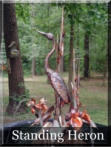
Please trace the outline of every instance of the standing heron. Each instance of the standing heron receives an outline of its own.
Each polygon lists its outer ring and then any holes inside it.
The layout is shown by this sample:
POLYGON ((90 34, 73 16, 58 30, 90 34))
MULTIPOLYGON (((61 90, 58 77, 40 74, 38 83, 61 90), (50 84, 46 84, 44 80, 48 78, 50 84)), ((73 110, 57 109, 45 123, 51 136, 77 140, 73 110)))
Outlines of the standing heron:
POLYGON ((49 59, 52 55, 54 52, 56 47, 56 43, 54 37, 52 33, 46 33, 39 31, 38 32, 44 36, 49 40, 51 40, 53 45, 52 49, 48 54, 45 59, 45 68, 47 75, 52 87, 53 88, 55 92, 56 98, 57 98, 61 99, 59 100, 61 104, 66 104, 70 102, 70 96, 66 85, 64 81, 60 76, 59 73, 51 69, 49 65, 49 59))

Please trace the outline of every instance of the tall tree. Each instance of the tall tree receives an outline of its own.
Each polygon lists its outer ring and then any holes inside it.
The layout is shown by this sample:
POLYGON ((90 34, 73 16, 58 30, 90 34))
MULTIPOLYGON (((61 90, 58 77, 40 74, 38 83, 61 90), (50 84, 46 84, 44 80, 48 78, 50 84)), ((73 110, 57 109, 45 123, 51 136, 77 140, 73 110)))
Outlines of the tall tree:
POLYGON ((89 34, 86 30, 84 38, 84 48, 85 52, 84 59, 84 77, 87 78, 89 77, 89 34))
MULTIPOLYGON (((91 68, 92 64, 91 66, 92 57, 91 59, 92 54, 94 54, 98 51, 95 52, 92 50, 93 46, 90 46, 91 50, 89 49, 89 45, 92 43, 93 45, 94 43, 93 44, 92 41, 94 38, 96 43, 96 36, 100 35, 99 33, 98 35, 97 27, 98 29, 102 27, 103 27, 102 31, 99 32, 101 33, 101 32, 104 34, 104 38, 106 34, 106 29, 104 33, 103 32, 104 30, 105 25, 106 27, 106 17, 107 19, 106 10, 106 6, 102 4, 101 5, 95 4, 91 4, 89 3, 84 5, 82 11, 83 9, 83 12, 81 16, 81 22, 82 22, 85 33, 84 38, 84 54, 85 52, 84 59, 84 77, 87 78, 90 76, 89 63, 91 68), (90 57, 89 59, 89 55, 91 55, 90 57), (90 50, 90 52, 88 51, 90 50)), ((106 43, 102 41, 100 45, 98 40, 99 48, 99 52, 101 49, 101 47, 99 46, 103 45, 103 43, 105 44, 106 43)), ((98 59, 99 60, 101 56, 96 58, 98 59)), ((93 64, 95 62, 97 62, 93 60, 93 64)), ((100 38, 100 37, 101 36, 97 37, 100 38)), ((94 66, 95 68, 95 63, 94 66)), ((97 54, 96 55, 97 57, 97 54)))
MULTIPOLYGON (((70 25, 70 42, 69 46, 70 44, 69 51, 69 71, 68 86, 71 98, 72 96, 72 83, 75 84, 74 81, 75 72, 74 70, 75 64, 74 62, 75 58, 74 60, 75 56, 74 43, 74 30, 75 22, 77 21, 78 15, 78 13, 79 15, 78 10, 80 10, 80 6, 76 4, 69 4, 65 5, 65 10, 68 16, 69 21, 70 25)), ((73 102, 73 99, 70 100, 73 102)))
POLYGON ((73 21, 74 18, 72 14, 70 17, 71 21, 70 19, 70 42, 69 55, 69 74, 68 85, 70 94, 72 97, 72 89, 71 82, 73 82, 74 78, 73 62, 74 60, 74 19, 73 21))
MULTIPOLYGON (((25 91, 24 83, 23 72, 21 59, 19 43, 18 34, 16 18, 15 7, 13 3, 5 3, 4 6, 4 15, 3 13, 4 21, 4 36, 6 52, 7 59, 10 66, 8 74, 9 84, 9 103, 6 110, 9 114, 13 114, 16 109, 16 107, 21 99, 22 98, 24 97, 25 91), (10 55, 13 54, 14 49, 16 51, 16 55, 18 55, 13 57, 10 55), (14 48, 11 47, 13 47, 12 43, 13 45, 14 43, 14 48)), ((25 110, 24 103, 22 103, 21 108, 20 106, 19 111, 23 111, 22 112, 25 110)))
POLYGON ((86 12, 87 17, 86 15, 86 20, 83 20, 87 22, 84 22, 85 35, 84 36, 84 53, 85 51, 84 60, 84 77, 87 78, 89 77, 89 40, 91 28, 91 22, 89 20, 89 16, 92 17, 89 15, 90 9, 91 8, 89 3, 87 4, 86 5, 87 14, 86 12))
MULTIPOLYGON (((74 27, 76 16, 75 17, 76 12, 75 14, 76 10, 76 6, 77 8, 76 4, 68 4, 64 6, 64 8, 67 14, 69 20, 70 26, 70 36, 69 51, 69 71, 68 75, 69 73, 68 78, 68 86, 70 95, 72 98, 72 82, 74 85, 74 27)), ((71 102, 73 102, 73 99, 71 99, 71 102)))

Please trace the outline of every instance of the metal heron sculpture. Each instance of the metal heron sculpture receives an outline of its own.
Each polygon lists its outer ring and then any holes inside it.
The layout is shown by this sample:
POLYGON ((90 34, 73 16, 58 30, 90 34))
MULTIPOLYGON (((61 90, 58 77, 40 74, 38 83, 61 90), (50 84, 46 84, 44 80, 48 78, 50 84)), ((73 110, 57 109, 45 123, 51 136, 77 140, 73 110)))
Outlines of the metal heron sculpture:
MULTIPOLYGON (((34 113, 36 116, 36 112, 39 112, 39 110, 41 115, 43 110, 43 115, 39 116, 37 114, 37 119, 35 122, 35 124, 39 123, 39 122, 45 126, 59 127, 61 126, 65 127, 69 127, 72 126, 72 128, 79 128, 79 129, 83 126, 83 122, 89 123, 91 127, 96 127, 96 126, 92 120, 90 118, 86 111, 80 111, 79 108, 79 97, 77 94, 76 85, 72 83, 72 97, 70 97, 70 95, 66 85, 64 81, 60 76, 59 73, 51 69, 49 65, 49 59, 53 54, 56 49, 57 51, 57 45, 58 45, 55 39, 54 38, 53 34, 49 33, 46 33, 37 31, 48 39, 52 41, 52 49, 47 55, 45 59, 45 70, 51 85, 54 90, 55 94, 56 101, 55 108, 50 108, 47 110, 44 102, 45 102, 43 98, 41 103, 41 100, 36 106, 35 102, 36 101, 32 99, 31 102, 31 106, 34 113), (70 103, 70 108, 69 112, 62 116, 60 112, 61 108, 64 104, 67 104, 70 103), (49 123, 48 120, 51 116, 51 112, 54 110, 55 110, 54 120, 49 123)), ((60 55, 59 58, 60 60, 60 55)), ((58 53, 57 54, 58 56, 58 53)))
POLYGON ((45 62, 45 69, 49 80, 53 89, 54 89, 55 93, 57 96, 58 97, 59 97, 62 103, 66 104, 70 102, 70 96, 66 85, 64 81, 60 76, 59 73, 51 69, 49 65, 49 58, 51 57, 55 50, 56 42, 52 33, 46 33, 39 31, 38 32, 47 38, 47 39, 52 41, 53 45, 52 49, 48 54, 46 57, 45 62))

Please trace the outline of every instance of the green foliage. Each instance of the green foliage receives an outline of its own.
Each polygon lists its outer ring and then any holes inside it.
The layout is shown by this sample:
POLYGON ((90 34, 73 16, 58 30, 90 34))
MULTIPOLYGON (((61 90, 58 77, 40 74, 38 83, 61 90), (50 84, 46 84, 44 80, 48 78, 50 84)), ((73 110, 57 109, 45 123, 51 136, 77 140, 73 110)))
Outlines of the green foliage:
POLYGON ((30 4, 26 3, 25 5, 19 3, 19 4, 16 5, 16 14, 17 18, 21 19, 20 20, 25 22, 26 24, 29 20, 30 16, 29 12, 30 4))
MULTIPOLYGON (((37 74, 43 74, 45 73, 44 68, 44 61, 47 54, 50 51, 51 47, 51 42, 42 36, 41 36, 37 33, 37 29, 46 32, 52 32, 56 39, 58 35, 59 37, 60 29, 62 9, 63 5, 64 6, 65 12, 65 26, 64 24, 65 30, 65 41, 64 39, 65 44, 64 65, 65 72, 66 71, 68 71, 69 63, 68 59, 69 55, 69 48, 70 44, 69 40, 70 34, 70 24, 74 22, 74 47, 77 53, 81 59, 80 63, 80 67, 81 71, 83 71, 83 67, 84 47, 84 35, 86 31, 90 34, 90 70, 93 71, 100 72, 104 72, 104 68, 106 64, 107 54, 106 50, 107 48, 107 5, 103 4, 74 4, 76 3, 70 4, 71 3, 67 4, 16 4, 16 11, 18 27, 19 32, 19 36, 23 66, 25 74, 27 75, 31 73, 32 58, 36 56, 36 68, 37 74)), ((56 57, 52 56, 50 60, 50 63, 51 67, 55 69, 55 61, 56 57)))

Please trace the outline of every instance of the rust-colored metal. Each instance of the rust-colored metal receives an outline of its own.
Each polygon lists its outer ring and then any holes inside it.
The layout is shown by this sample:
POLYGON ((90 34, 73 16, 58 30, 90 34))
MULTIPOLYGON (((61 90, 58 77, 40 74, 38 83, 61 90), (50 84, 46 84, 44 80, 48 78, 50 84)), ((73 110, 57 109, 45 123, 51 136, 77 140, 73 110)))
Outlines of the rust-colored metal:
MULTIPOLYGON (((53 34, 49 33, 40 32, 40 31, 38 32, 47 38, 52 41, 52 46, 53 46, 51 51, 50 51, 46 57, 45 62, 45 69, 49 80, 51 85, 54 90, 55 94, 55 97, 56 101, 54 111, 55 109, 54 121, 60 122, 59 121, 60 119, 61 124, 65 124, 63 125, 66 126, 72 126, 73 128, 77 127, 81 128, 83 124, 83 120, 90 124, 92 124, 93 127, 94 125, 94 124, 87 113, 85 111, 84 113, 80 111, 79 110, 80 103, 79 100, 78 90, 79 86, 78 84, 79 80, 79 76, 75 77, 74 82, 75 83, 71 83, 72 85, 72 97, 73 101, 71 103, 71 99, 69 93, 69 92, 66 85, 64 81, 60 76, 57 69, 55 70, 57 71, 52 70, 49 65, 49 58, 51 57, 55 50, 56 50, 58 54, 58 42, 55 41, 53 34), (61 111, 61 106, 68 103, 70 103, 71 107, 70 106, 70 111, 65 115, 64 119, 62 119, 60 111, 61 111), (63 123, 61 122, 63 121, 63 123)), ((43 122, 45 123, 51 117, 51 113, 46 113, 41 117, 45 118, 43 122)), ((57 66, 58 66, 61 55, 60 54, 58 55, 57 66)), ((41 119, 37 119, 36 122, 39 122, 40 120, 41 119)))
MULTIPOLYGON (((42 114, 42 116, 43 124, 49 120, 50 117, 51 119, 51 114, 54 110, 54 106, 53 106, 49 107, 49 108, 46 113, 42 114)), ((31 125, 39 124, 40 122, 40 118, 38 116, 37 119, 35 119, 34 123, 31 125)))
MULTIPOLYGON (((53 47, 51 51, 50 51, 46 57, 45 62, 45 68, 47 75, 52 87, 57 94, 64 102, 65 103, 69 103, 70 101, 70 96, 66 85, 64 81, 59 74, 59 73, 51 69, 49 65, 49 58, 51 57, 54 52, 56 48, 56 42, 54 38, 52 38, 53 47)), ((51 40, 49 37, 50 36, 54 36, 50 34, 52 33, 45 33, 41 32, 43 33, 38 32, 43 35, 45 34, 45 37, 51 40)))

